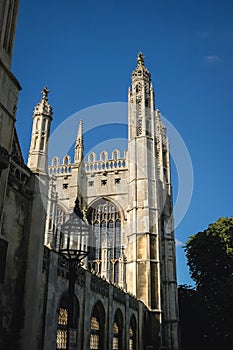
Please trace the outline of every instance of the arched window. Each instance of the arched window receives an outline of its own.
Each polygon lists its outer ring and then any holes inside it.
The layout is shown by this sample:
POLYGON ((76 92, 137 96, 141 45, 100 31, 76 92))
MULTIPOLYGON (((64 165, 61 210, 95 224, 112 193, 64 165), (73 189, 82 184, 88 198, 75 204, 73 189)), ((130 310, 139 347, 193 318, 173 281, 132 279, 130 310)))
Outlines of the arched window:
POLYGON ((123 341, 122 337, 123 333, 123 318, 120 309, 118 309, 115 314, 114 318, 113 329, 113 336, 112 349, 115 350, 122 350, 123 348, 123 341))
POLYGON ((46 129, 46 119, 42 119, 42 131, 45 131, 46 129))
POLYGON ((38 130, 40 126, 40 118, 37 118, 36 125, 36 130, 38 130))
POLYGON ((89 266, 92 270, 98 266, 98 271, 96 272, 102 273, 101 266, 108 266, 104 270, 105 277, 110 281, 117 283, 119 279, 119 269, 116 263, 118 263, 120 257, 121 251, 121 221, 119 209, 112 203, 103 199, 102 199, 89 209, 88 216, 88 220, 92 227, 92 234, 89 240, 89 266))
POLYGON ((40 142, 40 150, 43 151, 44 150, 45 138, 46 137, 42 136, 40 142))
POLYGON ((134 314, 131 318, 130 322, 129 331, 129 344, 128 349, 131 350, 136 350, 136 320, 134 314))
MULTIPOLYGON (((57 320, 57 326, 56 345, 56 349, 66 349, 67 347, 68 321, 68 293, 65 293, 62 298, 58 309, 57 320)), ((73 306, 74 304, 74 317, 73 315, 74 325, 75 329, 77 330, 78 325, 79 311, 79 307, 78 302, 76 297, 75 296, 73 306)))
POLYGON ((91 318, 90 343, 90 350, 101 350, 103 349, 104 339, 104 330, 105 318, 105 314, 103 306, 101 302, 97 302, 94 307, 92 311, 91 318))

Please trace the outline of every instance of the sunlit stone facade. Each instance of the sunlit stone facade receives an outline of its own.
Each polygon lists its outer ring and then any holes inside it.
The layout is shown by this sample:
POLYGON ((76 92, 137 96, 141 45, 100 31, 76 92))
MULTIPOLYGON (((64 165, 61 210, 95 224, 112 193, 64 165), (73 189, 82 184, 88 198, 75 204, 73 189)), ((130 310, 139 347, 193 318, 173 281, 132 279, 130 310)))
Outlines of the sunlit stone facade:
POLYGON ((102 151, 98 155, 92 152, 84 157, 83 122, 79 122, 74 154, 74 160, 67 154, 60 160, 55 154, 49 167, 50 183, 51 189, 47 215, 47 228, 45 236, 45 244, 56 249, 59 245, 61 225, 67 220, 72 212, 77 195, 81 202, 81 208, 87 221, 92 228, 92 232, 87 243, 89 255, 85 263, 87 268, 101 276, 111 283, 115 283, 126 291, 131 293, 144 302, 154 317, 154 322, 161 325, 160 340, 168 349, 178 349, 177 328, 178 315, 177 304, 175 250, 173 227, 169 145, 165 127, 161 120, 160 111, 155 109, 154 94, 149 71, 145 66, 143 54, 139 53, 137 60, 137 66, 132 75, 132 84, 128 93, 128 148, 123 155, 116 149, 102 151))
POLYGON ((132 83, 128 93, 128 148, 123 155, 116 149, 104 150, 98 155, 92 152, 84 159, 83 121, 79 122, 73 161, 68 154, 60 161, 56 155, 48 167, 48 144, 53 113, 48 98, 48 88, 42 89, 42 96, 33 113, 33 123, 28 165, 24 163, 14 125, 16 116, 18 93, 21 87, 10 70, 19 0, 0 0, 0 220, 0 348, 11 350, 38 350, 65 349, 67 341, 68 293, 68 270, 66 262, 58 253, 63 228, 71 218, 78 198, 83 221, 89 226, 90 232, 85 242, 89 254, 84 263, 76 272, 74 312, 74 335, 75 349, 124 350, 158 349, 178 350, 178 321, 174 238, 173 229, 169 149, 166 130, 154 105, 154 95, 150 74, 144 63, 144 56, 140 53, 137 58, 137 66, 132 75, 132 83))

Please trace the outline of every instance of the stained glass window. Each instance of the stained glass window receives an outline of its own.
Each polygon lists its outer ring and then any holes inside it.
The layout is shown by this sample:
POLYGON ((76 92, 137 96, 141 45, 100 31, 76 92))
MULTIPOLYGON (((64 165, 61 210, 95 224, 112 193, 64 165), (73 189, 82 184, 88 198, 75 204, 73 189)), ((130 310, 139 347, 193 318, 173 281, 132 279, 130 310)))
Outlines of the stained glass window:
POLYGON ((120 213, 118 209, 115 205, 110 202, 105 200, 101 200, 96 203, 89 211, 88 219, 92 227, 92 236, 90 237, 89 244, 90 253, 89 254, 89 267, 97 272, 101 274, 101 266, 107 266, 107 271, 105 271, 105 276, 109 281, 117 283, 119 282, 119 260, 121 252, 121 220, 120 213), (105 264, 100 264, 105 260, 105 264))

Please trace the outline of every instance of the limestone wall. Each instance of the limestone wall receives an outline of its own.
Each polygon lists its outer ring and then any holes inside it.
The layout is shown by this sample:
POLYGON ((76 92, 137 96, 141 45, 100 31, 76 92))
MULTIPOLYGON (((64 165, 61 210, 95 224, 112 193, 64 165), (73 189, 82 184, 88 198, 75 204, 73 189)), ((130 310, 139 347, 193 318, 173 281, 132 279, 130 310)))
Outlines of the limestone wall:
MULTIPOLYGON (((78 338, 78 349, 89 350, 90 334, 90 325, 91 315, 94 305, 99 301, 102 305, 105 313, 104 336, 104 341, 103 350, 111 349, 113 336, 113 323, 116 310, 119 310, 123 316, 123 348, 127 350, 129 339, 129 326, 131 317, 134 316, 136 321, 136 349, 140 350, 144 348, 143 342, 144 324, 144 320, 148 318, 148 311, 143 303, 138 300, 134 297, 126 293, 121 289, 99 277, 84 269, 80 268, 78 272, 75 288, 75 294, 77 298, 80 310, 77 330, 78 338)), ((43 286, 48 288, 45 297, 45 322, 43 340, 44 338, 44 350, 56 349, 56 343, 57 317, 60 302, 62 297, 68 290, 68 271, 62 265, 61 261, 57 253, 50 251, 46 247, 45 254, 43 281, 43 286)))

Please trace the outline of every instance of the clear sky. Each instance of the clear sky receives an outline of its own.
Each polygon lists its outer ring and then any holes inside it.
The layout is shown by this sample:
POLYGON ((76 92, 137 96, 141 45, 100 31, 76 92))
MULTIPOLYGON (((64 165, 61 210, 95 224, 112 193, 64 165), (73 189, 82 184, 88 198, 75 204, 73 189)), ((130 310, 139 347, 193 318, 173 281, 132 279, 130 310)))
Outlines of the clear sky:
MULTIPOLYGON (((23 88, 20 96, 17 117, 17 128, 23 152, 26 160, 30 142, 32 110, 40 98, 40 92, 43 86, 48 86, 51 92, 49 99, 54 111, 53 131, 61 122, 74 113, 93 105, 112 102, 127 102, 127 94, 131 73, 135 67, 137 52, 142 51, 146 58, 145 62, 150 71, 155 91, 156 105, 182 137, 190 154, 194 175, 194 185, 192 199, 185 217, 176 229, 176 237, 178 241, 177 252, 178 282, 190 284, 183 248, 188 236, 205 229, 210 223, 223 216, 232 216, 233 202, 233 163, 232 159, 233 139, 233 3, 229 0, 110 0, 39 0, 28 1, 21 0, 12 69, 23 88)), ((174 202, 178 192, 177 172, 173 165, 174 202)), ((120 132, 116 127, 117 137, 121 137, 120 132)))

